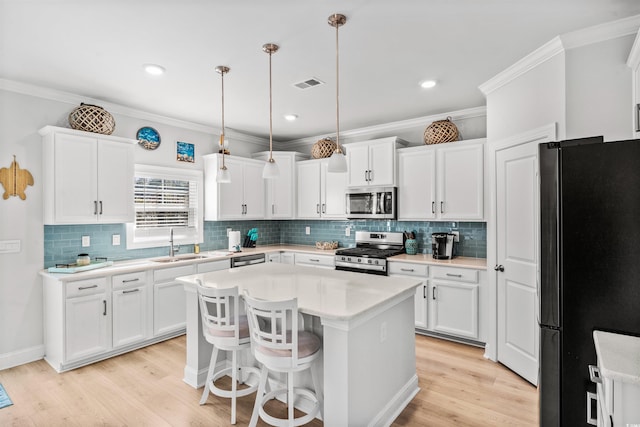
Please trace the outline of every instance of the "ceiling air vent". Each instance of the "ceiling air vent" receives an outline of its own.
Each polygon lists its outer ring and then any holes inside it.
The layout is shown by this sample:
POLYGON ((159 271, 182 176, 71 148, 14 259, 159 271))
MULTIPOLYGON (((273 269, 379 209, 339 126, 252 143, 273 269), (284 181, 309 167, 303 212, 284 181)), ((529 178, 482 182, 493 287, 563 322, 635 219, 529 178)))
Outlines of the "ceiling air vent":
POLYGON ((300 89, 306 89, 320 85, 324 84, 324 82, 323 82, 318 79, 314 77, 311 78, 301 82, 295 83, 294 86, 300 89))

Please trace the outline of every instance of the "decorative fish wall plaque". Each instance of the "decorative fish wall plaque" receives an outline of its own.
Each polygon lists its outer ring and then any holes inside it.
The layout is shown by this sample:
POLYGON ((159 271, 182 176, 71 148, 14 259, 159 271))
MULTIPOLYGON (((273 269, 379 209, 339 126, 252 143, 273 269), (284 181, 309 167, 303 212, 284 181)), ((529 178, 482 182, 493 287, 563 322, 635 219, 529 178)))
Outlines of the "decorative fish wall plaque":
POLYGON ((20 169, 19 164, 17 163, 14 155, 14 159, 9 168, 0 168, 0 183, 3 185, 4 189, 3 199, 7 199, 11 196, 19 196, 22 201, 26 199, 25 191, 28 185, 33 186, 34 184, 34 180, 32 175, 28 170, 20 169))

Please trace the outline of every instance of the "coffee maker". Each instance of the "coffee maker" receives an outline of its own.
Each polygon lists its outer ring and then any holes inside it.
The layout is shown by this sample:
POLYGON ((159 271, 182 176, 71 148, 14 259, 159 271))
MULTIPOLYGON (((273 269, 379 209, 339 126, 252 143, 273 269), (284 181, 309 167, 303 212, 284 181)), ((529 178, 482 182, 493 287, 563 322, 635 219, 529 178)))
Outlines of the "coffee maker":
POLYGON ((437 232, 431 234, 432 240, 432 257, 435 259, 450 259, 456 256, 455 239, 455 234, 451 233, 443 232, 437 232))

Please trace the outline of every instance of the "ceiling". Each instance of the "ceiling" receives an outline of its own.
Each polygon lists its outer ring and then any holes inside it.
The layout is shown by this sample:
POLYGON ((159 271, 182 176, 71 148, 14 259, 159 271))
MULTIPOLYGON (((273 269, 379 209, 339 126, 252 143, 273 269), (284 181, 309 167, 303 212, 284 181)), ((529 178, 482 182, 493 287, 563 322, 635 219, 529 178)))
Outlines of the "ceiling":
POLYGON ((269 60, 261 45, 275 42, 281 49, 272 56, 273 82, 273 137, 277 142, 336 133, 336 31, 326 21, 333 12, 347 15, 347 22, 339 31, 340 71, 340 130, 347 130, 454 111, 486 104, 478 86, 548 41, 561 34, 640 13, 640 0, 303 0, 0 0, 0 78, 47 87, 219 129, 221 118, 221 79, 214 69, 219 64, 232 68, 225 78, 225 125, 233 130, 264 137, 269 135, 269 60), (162 77, 146 75, 141 65, 154 62, 167 69, 162 77), (293 85, 313 77, 326 83, 302 91, 293 85), (421 89, 418 82, 431 78, 439 82, 434 89, 421 89), (287 113, 298 114, 298 120, 289 123, 282 116, 287 113))

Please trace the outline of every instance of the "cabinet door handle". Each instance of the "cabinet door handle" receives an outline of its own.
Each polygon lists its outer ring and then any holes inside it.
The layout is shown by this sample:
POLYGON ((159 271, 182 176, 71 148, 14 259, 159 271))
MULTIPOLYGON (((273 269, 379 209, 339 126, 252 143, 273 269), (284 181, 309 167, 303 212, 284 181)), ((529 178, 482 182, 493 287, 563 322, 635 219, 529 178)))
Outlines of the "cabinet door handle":
POLYGON ((140 278, 136 278, 132 279, 122 280, 122 283, 126 283, 135 282, 140 280, 140 278))
POLYGON ((103 213, 103 202, 101 201, 99 201, 100 208, 99 213, 101 216, 103 213))
POLYGON ((320 213, 320 204, 317 204, 316 206, 316 210, 319 215, 320 213))
POLYGON ((432 214, 435 214, 436 212, 435 203, 437 202, 433 201, 432 202, 432 214))
POLYGON ((436 300, 436 286, 433 286, 432 291, 432 300, 436 300))
POLYGON ((322 213, 326 213, 326 204, 323 203, 322 206, 322 213))
POLYGON ((427 297, 426 292, 427 286, 425 285, 423 285, 423 298, 426 299, 427 297))
POLYGON ((640 104, 636 104, 636 132, 640 132, 640 104))
POLYGON ((97 204, 97 200, 94 200, 94 215, 97 215, 98 213, 97 204))
POLYGON ((276 205, 272 204, 272 214, 276 213, 275 212, 275 206, 276 205))
POLYGON ((124 290, 123 293, 124 294, 139 292, 140 290, 140 288, 134 288, 136 289, 128 290, 124 290))
POLYGON ((373 171, 369 170, 369 180, 371 183, 372 179, 372 172, 373 171))
POLYGON ((106 316, 107 314, 107 304, 106 300, 103 300, 103 315, 106 316))
POLYGON ((366 169, 364 172, 365 179, 364 177, 365 181, 368 181, 368 172, 366 169))
POLYGON ((444 213, 443 204, 445 202, 441 201, 440 204, 440 213, 444 213))
POLYGON ((401 271, 410 272, 414 272, 414 269, 410 268, 401 268, 401 271))
POLYGON ((320 262, 320 260, 318 259, 309 259, 309 261, 314 262, 320 262))
POLYGON ((590 376, 590 380, 594 383, 598 384, 602 384, 602 378, 601 376, 599 367, 594 365, 588 365, 589 372, 590 376))
POLYGON ((446 273, 446 276, 450 277, 454 277, 461 278, 462 276, 462 274, 456 274, 446 273))
POLYGON ((93 284, 95 285, 85 286, 79 287, 78 290, 84 290, 88 289, 97 288, 98 286, 97 284, 93 284))

